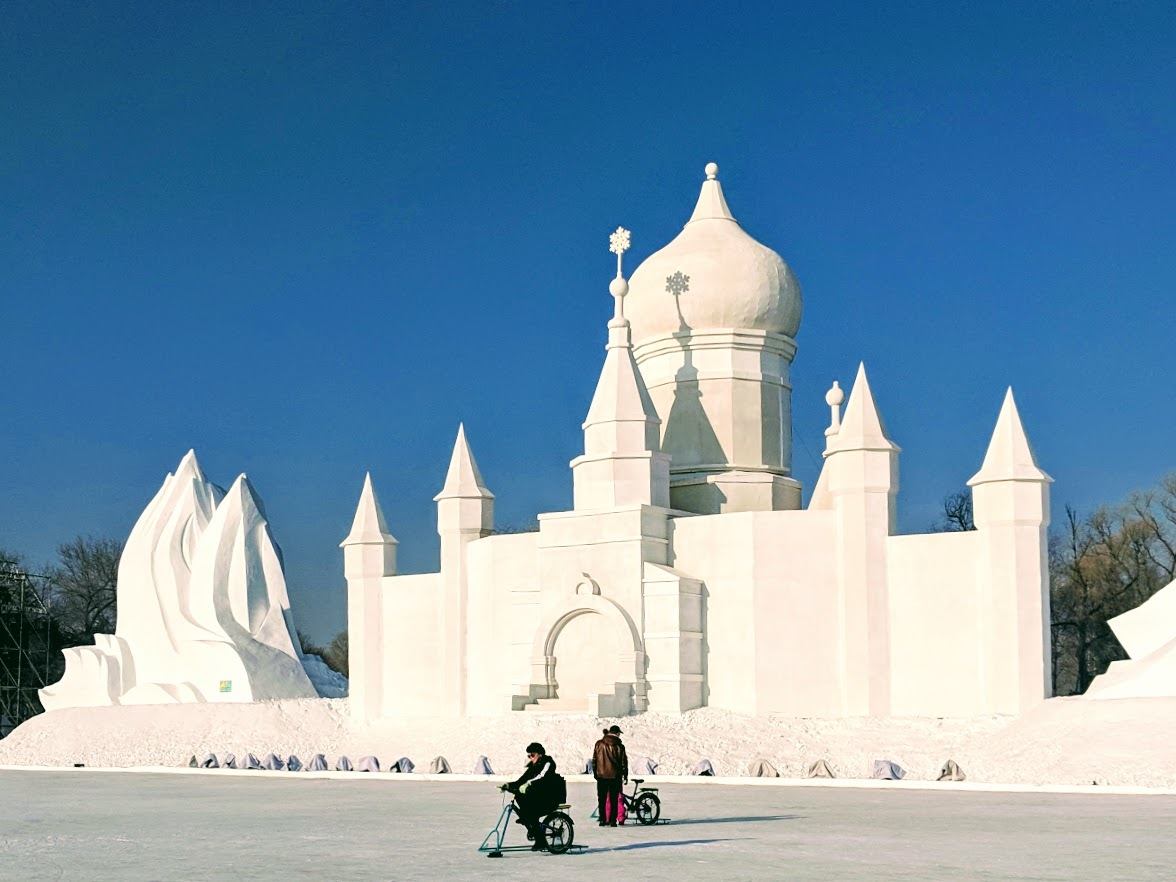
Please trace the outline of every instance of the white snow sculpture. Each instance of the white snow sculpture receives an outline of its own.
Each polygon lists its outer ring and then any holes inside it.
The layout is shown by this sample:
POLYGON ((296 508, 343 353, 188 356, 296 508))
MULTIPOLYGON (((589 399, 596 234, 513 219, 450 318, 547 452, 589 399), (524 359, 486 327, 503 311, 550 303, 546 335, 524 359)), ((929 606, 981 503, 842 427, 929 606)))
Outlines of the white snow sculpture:
POLYGON ((324 754, 319 753, 314 755, 306 766, 306 771, 328 771, 329 768, 324 754))
POLYGON ((779 777, 779 772, 771 762, 765 759, 761 758, 750 762, 747 773, 750 777, 779 777))
POLYGON ((1164 697, 1176 696, 1176 580, 1158 591, 1137 607, 1109 620, 1108 624, 1131 659, 1112 662, 1107 671, 1094 679, 1084 695, 1088 698, 1103 699, 1164 697))
POLYGON ((290 755, 287 761, 287 771, 296 772, 303 770, 303 764, 297 755, 290 755))
POLYGON ((95 645, 64 650, 67 671, 61 680, 39 692, 45 710, 79 706, 205 702, 245 702, 270 699, 310 697, 317 695, 301 664, 299 650, 294 640, 280 550, 273 538, 260 501, 244 474, 237 479, 227 494, 204 477, 193 450, 188 452, 148 505, 133 528, 120 561, 117 588, 117 627, 114 635, 95 635, 95 645))
POLYGON ((870 777, 874 779, 891 780, 901 780, 905 775, 905 771, 897 764, 889 760, 874 760, 870 777))
POLYGON ((265 758, 262 764, 266 770, 271 770, 280 771, 286 769, 286 762, 274 753, 269 753, 265 758))
POLYGON ((444 774, 451 773, 452 769, 447 759, 443 756, 436 756, 430 764, 430 774, 444 774))
POLYGON ((353 765, 347 756, 344 755, 339 757, 336 763, 335 768, 336 771, 343 771, 347 772, 354 771, 353 765))
POLYGON ((966 775, 958 764, 953 759, 948 759, 942 768, 937 781, 965 781, 966 775))
POLYGON ((630 776, 641 775, 646 776, 655 775, 659 764, 655 761, 648 757, 642 756, 635 756, 630 767, 630 776))
MULTIPOLYGON (((355 771, 362 772, 381 772, 381 767, 378 758, 373 755, 368 755, 360 758, 355 765, 355 771)), ((389 771, 395 771, 394 768, 389 771)))
POLYGON ((472 774, 478 774, 493 775, 494 772, 486 756, 482 755, 477 760, 472 771, 472 774))
POLYGON ((415 767, 415 765, 411 759, 407 757, 401 757, 390 767, 389 771, 399 773, 412 773, 415 767))
POLYGON ((696 776, 714 776, 715 772, 711 761, 707 758, 701 758, 695 765, 689 774, 696 776))
POLYGON ((239 767, 234 753, 227 753, 224 757, 222 764, 222 768, 234 769, 238 769, 239 767))
POLYGON ((805 778, 826 778, 833 779, 835 776, 831 768, 826 760, 820 759, 812 763, 806 771, 805 778))
POLYGON ((250 770, 262 770, 263 766, 260 760, 252 753, 250 752, 246 754, 246 759, 242 764, 242 768, 250 770))

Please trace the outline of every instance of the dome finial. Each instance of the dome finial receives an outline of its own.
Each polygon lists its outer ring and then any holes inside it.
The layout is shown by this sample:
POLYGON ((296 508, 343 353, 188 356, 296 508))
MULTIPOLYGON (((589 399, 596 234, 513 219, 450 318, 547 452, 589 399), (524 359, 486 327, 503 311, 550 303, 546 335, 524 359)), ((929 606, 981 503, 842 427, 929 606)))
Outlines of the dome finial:
POLYGON ((705 167, 705 173, 708 180, 716 180, 718 174, 719 168, 718 164, 712 161, 707 163, 705 167))
POLYGON ((623 275, 623 254, 631 247, 631 231, 619 226, 610 236, 610 246, 609 250, 617 256, 617 270, 616 277, 610 282, 609 289, 615 301, 614 322, 624 322, 623 307, 623 298, 628 292, 629 286, 623 275))

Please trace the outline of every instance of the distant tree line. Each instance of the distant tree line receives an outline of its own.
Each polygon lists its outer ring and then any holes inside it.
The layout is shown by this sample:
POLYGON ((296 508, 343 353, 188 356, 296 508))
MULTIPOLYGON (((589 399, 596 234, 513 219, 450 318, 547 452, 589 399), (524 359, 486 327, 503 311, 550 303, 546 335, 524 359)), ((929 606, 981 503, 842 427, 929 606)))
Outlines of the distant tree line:
MULTIPOLYGON (((1080 694, 1114 661, 1128 658, 1106 622, 1138 605, 1176 578, 1176 472, 1163 478, 1155 488, 1134 493, 1118 505, 1104 505, 1085 515, 1066 505, 1062 518, 1056 518, 1049 539, 1052 681, 1055 696, 1080 694)), ((975 530, 970 493, 964 491, 944 497, 943 512, 934 529, 945 531, 975 530)))

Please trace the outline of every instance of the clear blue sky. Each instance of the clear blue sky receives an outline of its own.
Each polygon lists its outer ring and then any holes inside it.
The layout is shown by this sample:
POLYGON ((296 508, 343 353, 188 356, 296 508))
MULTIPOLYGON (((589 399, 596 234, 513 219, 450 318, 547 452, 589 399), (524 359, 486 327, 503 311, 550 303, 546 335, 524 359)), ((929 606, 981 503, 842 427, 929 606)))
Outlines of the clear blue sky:
POLYGON ((613 264, 606 235, 620 223, 634 230, 630 267, 674 236, 690 214, 706 161, 719 161, 729 203, 747 231, 783 254, 802 282, 806 304, 794 373, 795 473, 811 489, 828 414, 822 395, 864 360, 889 431, 902 448, 901 528, 919 531, 935 519, 940 500, 977 470, 1006 385, 1012 384, 1042 466, 1054 475, 1054 509, 1113 502, 1176 467, 1176 306, 1176 7, 1171 3, 670 4, 540 3, 257 4, 59 3, 37 0, 0 6, 0 392, 0 543, 42 563, 76 533, 124 537, 168 470, 193 446, 210 477, 226 486, 245 470, 262 496, 284 553, 296 620, 321 639, 343 626, 345 609, 340 550, 366 470, 371 469, 406 572, 436 568, 433 502, 461 419, 506 525, 570 506, 569 460, 581 450, 580 427, 601 362, 613 264))

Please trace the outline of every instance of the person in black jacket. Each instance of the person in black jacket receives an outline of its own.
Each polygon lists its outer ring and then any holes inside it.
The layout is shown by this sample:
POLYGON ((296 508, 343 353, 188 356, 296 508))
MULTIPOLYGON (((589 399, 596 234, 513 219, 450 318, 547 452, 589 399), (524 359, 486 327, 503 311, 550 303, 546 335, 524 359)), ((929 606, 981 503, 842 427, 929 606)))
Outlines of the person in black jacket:
POLYGON ((534 840, 533 851, 546 850, 547 842, 543 828, 539 821, 540 817, 553 811, 558 801, 553 796, 556 784, 556 765, 554 760, 545 754, 544 746, 534 741, 526 747, 528 764, 523 773, 516 781, 503 785, 503 789, 515 794, 515 801, 519 818, 526 827, 534 840))

